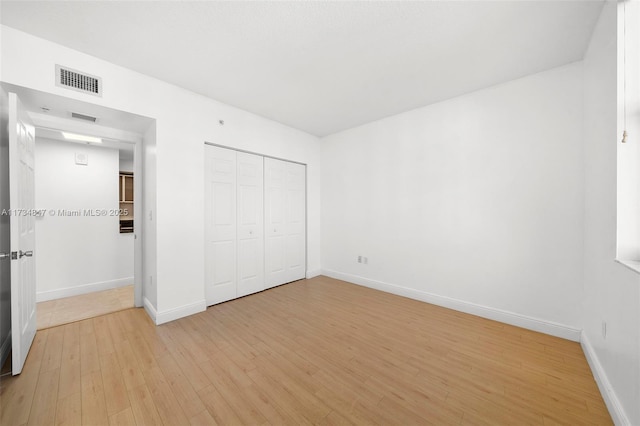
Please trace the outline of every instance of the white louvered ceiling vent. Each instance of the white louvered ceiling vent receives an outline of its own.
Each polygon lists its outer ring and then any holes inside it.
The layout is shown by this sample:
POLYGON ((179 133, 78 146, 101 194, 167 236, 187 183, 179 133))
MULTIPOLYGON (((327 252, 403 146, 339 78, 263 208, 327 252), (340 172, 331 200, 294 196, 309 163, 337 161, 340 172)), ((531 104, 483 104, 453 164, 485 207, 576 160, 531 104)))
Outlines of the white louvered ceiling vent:
POLYGON ((56 85, 62 87, 98 96, 102 96, 102 80, 101 78, 84 73, 65 67, 56 64, 56 85))
POLYGON ((71 112, 71 117, 77 119, 83 120, 95 123, 97 121, 97 117, 95 117, 79 113, 73 112, 71 112))

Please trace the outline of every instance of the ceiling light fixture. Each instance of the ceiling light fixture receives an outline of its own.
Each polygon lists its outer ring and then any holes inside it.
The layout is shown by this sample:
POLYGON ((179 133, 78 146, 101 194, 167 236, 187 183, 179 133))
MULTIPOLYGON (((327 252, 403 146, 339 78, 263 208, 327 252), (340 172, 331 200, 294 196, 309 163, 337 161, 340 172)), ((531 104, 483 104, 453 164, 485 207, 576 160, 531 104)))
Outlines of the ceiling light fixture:
POLYGON ((61 132, 64 138, 68 140, 75 141, 83 142, 96 143, 102 143, 102 139, 97 137, 90 136, 71 133, 65 132, 61 132))

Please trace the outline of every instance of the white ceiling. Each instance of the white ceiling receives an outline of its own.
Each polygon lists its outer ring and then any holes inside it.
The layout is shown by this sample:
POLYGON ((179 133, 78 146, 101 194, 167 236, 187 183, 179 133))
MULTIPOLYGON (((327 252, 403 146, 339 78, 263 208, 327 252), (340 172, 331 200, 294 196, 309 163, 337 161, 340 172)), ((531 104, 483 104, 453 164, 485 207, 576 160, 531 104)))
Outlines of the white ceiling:
POLYGON ((4 24, 160 79, 316 135, 322 136, 486 87, 582 59, 603 2, 598 1, 375 1, 303 1, 294 2, 150 1, 131 2, 109 1, 1 1, 1 20, 4 24))

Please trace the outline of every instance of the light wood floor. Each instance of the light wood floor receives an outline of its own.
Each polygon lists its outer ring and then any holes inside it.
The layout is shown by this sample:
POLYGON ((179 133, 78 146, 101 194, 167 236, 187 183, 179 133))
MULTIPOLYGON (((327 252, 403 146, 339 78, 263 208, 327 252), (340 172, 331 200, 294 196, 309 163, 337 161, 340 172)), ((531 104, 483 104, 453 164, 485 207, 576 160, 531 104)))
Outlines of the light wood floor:
POLYGON ((209 308, 206 312, 155 327, 142 309, 131 309, 38 332, 23 373, 0 383, 0 425, 88 424, 162 424, 166 425, 309 424, 612 424, 579 344, 323 277, 293 283, 209 308))
POLYGON ((37 303, 36 311, 37 321, 37 329, 39 330, 68 323, 102 315, 133 307, 134 303, 133 285, 103 291, 37 303))

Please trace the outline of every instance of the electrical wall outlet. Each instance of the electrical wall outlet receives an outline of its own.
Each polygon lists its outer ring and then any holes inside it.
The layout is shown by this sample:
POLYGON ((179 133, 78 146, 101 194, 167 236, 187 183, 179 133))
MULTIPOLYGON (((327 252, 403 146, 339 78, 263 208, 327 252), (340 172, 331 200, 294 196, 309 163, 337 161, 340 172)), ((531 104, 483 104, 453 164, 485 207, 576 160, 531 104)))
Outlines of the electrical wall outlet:
POLYGON ((602 321, 602 335, 603 339, 606 339, 607 331, 607 325, 606 321, 602 321))
POLYGON ((360 263, 362 263, 362 257, 360 254, 357 258, 357 262, 360 263))

